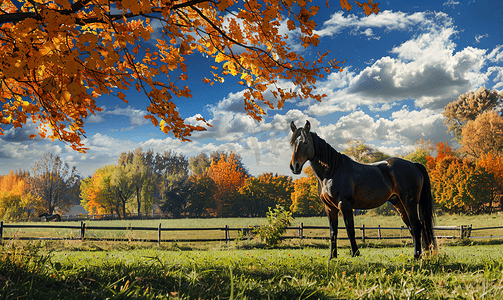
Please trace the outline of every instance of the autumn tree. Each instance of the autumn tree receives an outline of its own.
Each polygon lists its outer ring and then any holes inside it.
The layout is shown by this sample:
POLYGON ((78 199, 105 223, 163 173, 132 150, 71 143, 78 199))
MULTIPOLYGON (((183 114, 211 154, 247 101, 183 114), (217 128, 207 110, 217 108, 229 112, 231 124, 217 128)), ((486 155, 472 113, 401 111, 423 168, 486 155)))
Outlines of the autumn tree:
MULTIPOLYGON (((122 152, 117 165, 122 166, 121 172, 128 172, 122 176, 128 176, 134 189, 134 196, 137 200, 128 204, 130 209, 136 211, 138 215, 151 211, 155 203, 160 201, 164 203, 169 200, 169 195, 176 195, 171 193, 172 190, 179 188, 188 177, 188 161, 183 155, 170 151, 165 151, 163 154, 155 153, 151 150, 144 152, 140 147, 131 152, 122 152)), ((165 208, 169 207, 164 205, 165 208)))
POLYGON ((132 152, 122 152, 117 165, 110 165, 95 171, 92 177, 82 180, 80 192, 81 204, 90 212, 99 214, 106 213, 117 213, 121 218, 126 217, 128 213, 135 211, 140 215, 152 211, 154 204, 161 202, 165 204, 171 192, 175 192, 186 180, 188 176, 188 162, 184 156, 171 151, 166 151, 162 154, 155 153, 151 150, 144 152, 139 147, 132 152))
POLYGON ((0 219, 13 220, 28 219, 36 215, 37 211, 40 210, 40 199, 35 198, 28 191, 28 183, 27 185, 28 175, 24 172, 15 172, 11 171, 8 175, 0 176, 0 219))
POLYGON ((235 155, 232 152, 226 157, 223 153, 218 161, 213 160, 207 172, 209 177, 214 181, 215 185, 214 198, 216 207, 212 214, 217 217, 228 216, 232 215, 234 210, 233 200, 236 199, 238 190, 244 183, 246 176, 238 166, 238 161, 234 159, 235 155))
POLYGON ((435 146, 433 142, 431 140, 425 141, 421 139, 415 143, 415 147, 416 147, 415 151, 412 152, 404 156, 403 158, 410 161, 420 163, 426 167, 427 165, 427 161, 426 156, 430 155, 434 150, 435 152, 435 146))
POLYGON ((189 168, 192 174, 194 175, 198 175, 202 174, 207 171, 207 170, 211 164, 211 159, 204 153, 200 153, 200 154, 196 156, 189 159, 189 168))
POLYGON ((462 137, 462 129, 469 121, 473 121, 481 114, 487 111, 494 111, 501 115, 503 109, 502 104, 503 93, 501 93, 496 90, 491 91, 484 87, 482 87, 474 92, 469 92, 462 95, 455 101, 447 105, 443 113, 445 117, 444 125, 446 125, 449 129, 447 130, 454 134, 456 140, 460 141, 462 137))
POLYGON ((491 214, 495 208, 499 207, 500 209, 503 208, 503 159, 500 155, 499 157, 495 155, 491 152, 486 154, 482 154, 480 158, 476 162, 477 165, 482 168, 487 172, 491 174, 489 185, 490 195, 491 202, 488 209, 491 214))
POLYGON ((39 161, 35 162, 32 168, 32 175, 29 181, 30 192, 37 198, 41 199, 44 212, 51 214, 54 213, 56 208, 61 211, 65 211, 71 204, 76 202, 78 198, 80 179, 76 172, 76 166, 71 167, 57 155, 46 153, 39 161))
POLYGON ((80 203, 84 209, 92 214, 102 213, 103 207, 96 203, 96 193, 94 185, 94 173, 93 176, 81 180, 81 184, 80 187, 81 191, 80 195, 81 201, 80 203))
POLYGON ((390 156, 380 151, 376 150, 371 147, 367 145, 361 140, 350 140, 348 143, 350 146, 341 152, 351 157, 355 160, 362 163, 370 163, 380 161, 390 157, 390 156))
POLYGON ((120 204, 119 216, 123 218, 126 217, 127 211, 127 206, 134 196, 136 191, 136 185, 134 181, 134 177, 133 168, 132 164, 120 164, 115 167, 111 176, 111 183, 116 193, 117 198, 120 204))
POLYGON ((290 176, 281 175, 269 173, 264 173, 256 177, 248 177, 239 190, 240 213, 246 215, 265 216, 269 209, 275 207, 278 205, 288 208, 292 205, 291 194, 292 194, 294 185, 290 176))
POLYGON ((437 144, 436 157, 427 156, 427 166, 430 177, 433 195, 438 208, 446 212, 465 213, 470 213, 474 214, 491 211, 494 198, 494 175, 489 168, 485 168, 484 165, 465 159, 458 158, 450 146, 441 142, 437 144))
POLYGON ((496 155, 501 157, 503 154, 503 117, 493 110, 487 111, 479 115, 472 121, 468 121, 466 125, 462 129, 460 141, 462 145, 460 152, 465 153, 471 158, 478 159, 483 155, 491 152, 496 155))
POLYGON ((162 201, 161 207, 163 211, 168 213, 175 218, 179 217, 188 205, 185 185, 188 179, 189 167, 189 163, 185 156, 171 152, 165 152, 163 156, 162 156, 166 161, 164 175, 162 175, 160 182, 160 193, 162 201))
MULTIPOLYGON (((280 27, 285 21, 290 34, 298 33, 304 47, 318 45, 319 36, 315 34, 316 23, 311 19, 321 8, 306 1, 247 1, 243 2, 198 0, 160 1, 149 0, 133 1, 75 0, 25 0, 18 2, 2 1, 0 8, 0 82, 0 99, 4 104, 0 114, 0 124, 22 127, 29 118, 39 123, 39 136, 67 141, 76 150, 85 151, 81 138, 85 136, 84 119, 100 110, 95 101, 100 95, 114 95, 126 103, 125 94, 119 90, 133 88, 143 93, 149 103, 146 118, 166 133, 171 131, 176 137, 185 140, 195 130, 204 130, 203 126, 189 124, 179 114, 175 103, 177 98, 188 98, 192 96, 190 88, 183 83, 188 79, 186 57, 200 53, 213 59, 217 65, 204 82, 211 84, 222 81, 226 75, 240 76, 242 85, 247 89, 244 95, 244 107, 253 118, 260 120, 264 112, 258 103, 281 109, 285 100, 297 97, 321 99, 323 95, 315 94, 315 81, 331 70, 340 70, 339 62, 334 60, 323 61, 328 53, 320 54, 316 61, 306 61, 303 56, 288 47, 287 36, 280 27), (293 82, 300 89, 286 90, 276 83, 282 79, 293 82), (161 24, 156 40, 152 41, 152 19, 161 24), (264 97, 265 90, 270 90, 276 99, 276 104, 264 97), (154 48, 142 47, 142 42, 156 43, 154 48)), ((367 15, 379 12, 378 4, 369 0, 366 4, 357 3, 367 15)), ((352 8, 347 0, 340 0, 341 6, 347 10, 352 8)))
POLYGON ((187 205, 185 210, 190 216, 197 217, 209 216, 216 211, 216 207, 214 195, 217 187, 215 183, 208 173, 204 172, 205 173, 191 175, 182 187, 182 192, 185 197, 187 205))
POLYGON ((91 177, 86 178, 81 181, 80 188, 81 205, 88 211, 93 214, 113 214, 115 213, 119 216, 121 216, 121 203, 119 200, 118 189, 112 185, 112 173, 113 175, 116 167, 115 165, 107 165, 100 169, 97 169, 91 177))
POLYGON ((186 193, 184 189, 184 184, 188 178, 176 178, 178 179, 167 180, 163 185, 162 197, 162 201, 161 208, 163 212, 168 213, 171 217, 175 218, 179 218, 184 211, 188 204, 187 197, 186 193))
MULTIPOLYGON (((154 185, 152 176, 152 166, 147 163, 145 155, 153 155, 150 153, 144 153, 140 147, 131 152, 125 152, 121 153, 118 163, 119 169, 116 170, 127 173, 123 175, 129 177, 130 182, 134 191, 136 202, 133 202, 137 205, 133 205, 139 217, 141 214, 142 204, 146 204, 142 199, 143 194, 147 193, 153 188, 150 188, 154 185)), ((117 177, 119 175, 117 171, 116 173, 117 177)), ((146 194, 147 198, 150 195, 146 194)))
POLYGON ((443 211, 459 213, 461 212, 475 214, 486 211, 488 202, 492 200, 489 185, 491 181, 491 175, 485 170, 471 162, 450 156, 441 160, 437 168, 437 172, 441 177, 436 177, 432 183, 436 202, 443 211))
POLYGON ((227 161, 232 160, 235 165, 236 170, 242 173, 243 173, 244 176, 249 177, 250 175, 247 170, 242 161, 242 159, 241 155, 235 153, 229 152, 219 151, 215 151, 211 153, 210 158, 211 161, 218 161, 222 159, 227 162, 227 161), (231 154, 233 154, 232 158, 231 154))
POLYGON ((183 178, 189 176, 189 162, 185 156, 170 150, 166 151, 162 154, 156 154, 155 160, 158 166, 157 168, 160 172, 160 174, 166 177, 173 176, 177 176, 183 178))
POLYGON ((320 199, 318 193, 318 181, 310 165, 302 171, 308 176, 304 177, 298 178, 293 181, 294 186, 294 190, 291 196, 292 198, 292 204, 289 209, 294 213, 304 215, 319 215, 324 212, 324 204, 320 199))

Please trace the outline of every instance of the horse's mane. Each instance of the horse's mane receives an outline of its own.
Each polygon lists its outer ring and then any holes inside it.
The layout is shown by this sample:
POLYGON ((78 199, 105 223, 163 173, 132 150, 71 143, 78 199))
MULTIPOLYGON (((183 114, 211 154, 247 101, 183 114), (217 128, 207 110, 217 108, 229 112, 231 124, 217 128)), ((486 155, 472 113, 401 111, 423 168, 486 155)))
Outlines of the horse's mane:
POLYGON ((341 165, 343 156, 339 153, 329 144, 315 133, 310 131, 313 142, 315 150, 315 155, 319 160, 320 163, 325 169, 326 174, 331 174, 341 165))

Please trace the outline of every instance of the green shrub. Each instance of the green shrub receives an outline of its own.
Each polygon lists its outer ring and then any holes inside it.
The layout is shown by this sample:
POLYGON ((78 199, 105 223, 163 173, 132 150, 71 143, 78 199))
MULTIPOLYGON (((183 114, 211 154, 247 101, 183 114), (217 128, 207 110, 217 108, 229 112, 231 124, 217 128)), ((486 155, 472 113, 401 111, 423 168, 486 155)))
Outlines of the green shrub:
POLYGON ((285 230, 286 227, 290 226, 293 219, 292 214, 290 211, 285 210, 282 206, 277 205, 272 211, 269 206, 269 210, 266 214, 268 224, 260 227, 254 228, 253 229, 254 234, 258 234, 260 237, 262 242, 265 242, 267 246, 272 247, 278 245, 281 241, 280 239, 285 230))

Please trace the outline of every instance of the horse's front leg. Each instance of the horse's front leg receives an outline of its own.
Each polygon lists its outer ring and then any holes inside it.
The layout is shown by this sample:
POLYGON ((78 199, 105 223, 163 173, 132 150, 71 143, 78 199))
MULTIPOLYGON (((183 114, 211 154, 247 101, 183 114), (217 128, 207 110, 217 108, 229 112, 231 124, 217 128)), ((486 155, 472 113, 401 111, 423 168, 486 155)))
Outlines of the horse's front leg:
POLYGON ((338 224, 338 210, 333 208, 329 208, 328 206, 325 206, 326 213, 329 219, 330 231, 330 252, 329 261, 333 258, 337 258, 337 246, 338 224))
POLYGON ((348 237, 350 241, 352 252, 352 256, 359 256, 359 252, 358 247, 356 243, 355 234, 354 223, 353 210, 352 206, 349 201, 343 200, 342 199, 339 203, 339 207, 341 210, 343 214, 346 229, 348 237))

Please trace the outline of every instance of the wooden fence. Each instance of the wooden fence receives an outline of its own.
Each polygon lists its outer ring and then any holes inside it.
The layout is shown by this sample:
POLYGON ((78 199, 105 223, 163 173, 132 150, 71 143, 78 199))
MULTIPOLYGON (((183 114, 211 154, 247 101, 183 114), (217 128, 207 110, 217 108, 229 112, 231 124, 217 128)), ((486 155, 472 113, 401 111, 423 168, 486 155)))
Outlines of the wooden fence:
MULTIPOLYGON (((0 241, 17 239, 20 240, 73 240, 120 241, 151 242, 157 243, 168 242, 214 242, 223 241, 227 242, 249 236, 252 228, 233 228, 226 225, 224 227, 200 228, 163 228, 160 223, 158 227, 120 227, 98 226, 86 226, 85 221, 78 225, 70 225, 14 224, 5 224, 0 220, 0 241), (4 236, 4 229, 17 229, 29 228, 56 229, 70 229, 81 233, 77 236, 71 237, 58 237, 52 238, 46 237, 14 236, 4 236), (98 238, 90 235, 92 230, 109 231, 157 231, 157 237, 146 239, 115 237, 117 238, 98 238), (223 233, 221 238, 171 239, 163 238, 162 232, 175 232, 176 231, 219 231, 223 233), (232 234, 236 237, 231 238, 231 232, 236 232, 242 234, 232 234)), ((369 240, 410 239, 411 237, 407 227, 368 227, 364 225, 360 227, 354 227, 361 232, 355 237, 363 241, 369 240), (383 232, 389 230, 400 230, 400 236, 383 235, 383 232), (372 229, 374 234, 368 234, 372 229), (404 229, 406 233, 402 233, 404 229), (377 236, 375 233, 377 229, 377 236)), ((434 227, 437 234, 442 232, 449 231, 452 235, 437 235, 437 238, 447 239, 466 238, 503 238, 502 235, 471 236, 472 231, 503 229, 503 226, 499 227, 474 228, 470 225, 462 225, 458 226, 438 226, 434 227)), ((328 232, 322 236, 314 236, 306 234, 306 231, 319 230, 329 231, 329 227, 325 226, 304 226, 302 222, 298 227, 286 227, 287 230, 294 231, 294 235, 286 235, 282 239, 329 239, 328 232)), ((345 230, 345 227, 339 227, 339 230, 345 230)), ((347 237, 341 237, 338 239, 347 239, 347 237)))

